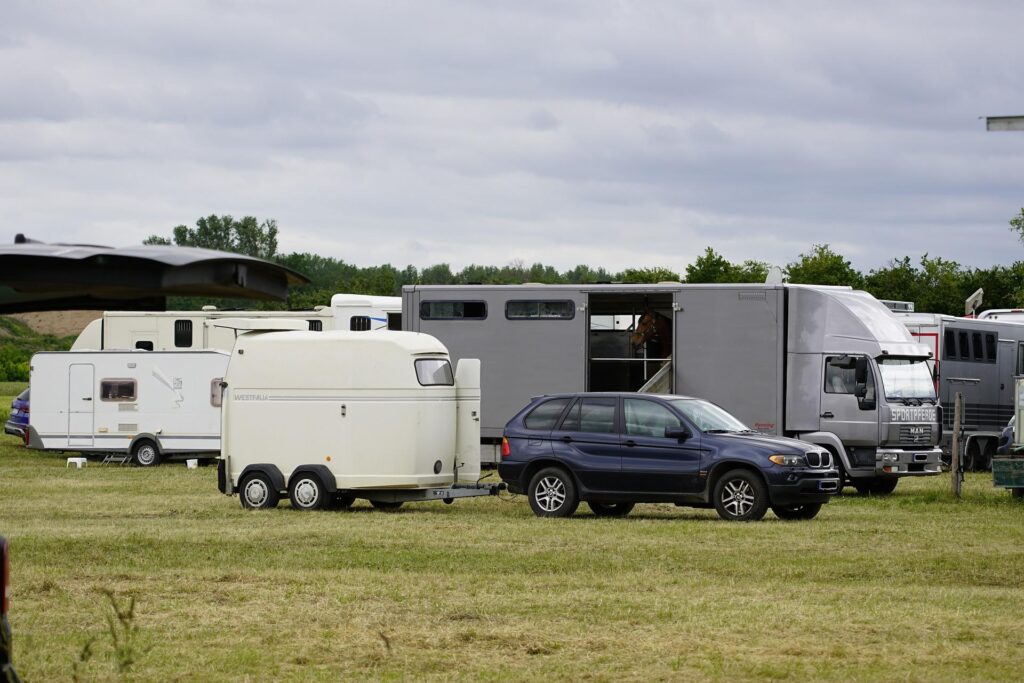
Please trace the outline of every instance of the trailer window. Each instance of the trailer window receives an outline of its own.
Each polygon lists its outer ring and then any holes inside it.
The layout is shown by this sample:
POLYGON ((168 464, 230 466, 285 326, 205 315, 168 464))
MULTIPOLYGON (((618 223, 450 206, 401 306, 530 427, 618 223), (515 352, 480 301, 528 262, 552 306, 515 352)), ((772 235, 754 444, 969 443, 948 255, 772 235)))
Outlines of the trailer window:
MULTIPOLYGON (((825 369, 825 392, 836 394, 853 394, 856 386, 856 370, 852 367, 840 367, 836 364, 840 362, 837 357, 831 357, 827 359, 825 369)), ((845 358, 843 362, 847 362, 845 358)))
POLYGON ((350 319, 350 331, 369 331, 372 327, 372 322, 370 317, 366 316, 352 316, 350 319))
POLYGON ((223 381, 223 377, 216 377, 211 380, 210 387, 210 402, 212 407, 222 407, 223 388, 222 385, 223 381))
POLYGON ((420 306, 420 318, 425 320, 436 319, 444 320, 463 319, 481 320, 487 318, 487 310, 486 303, 481 301, 423 301, 420 306))
POLYGON ((135 379, 102 379, 100 385, 100 396, 102 401, 134 401, 137 397, 137 384, 135 379))
POLYGON ((559 319, 570 320, 574 318, 575 310, 575 304, 571 301, 527 301, 510 301, 506 303, 505 314, 507 319, 513 320, 518 319, 559 319))
POLYGON ((959 352, 958 357, 962 360, 970 360, 969 336, 966 331, 960 331, 958 334, 959 352))
POLYGON ((943 358, 946 360, 956 360, 956 345, 955 332, 951 329, 946 329, 944 335, 944 343, 943 358))
POLYGON ((313 320, 308 320, 308 327, 309 331, 323 331, 323 321, 319 319, 313 320))
POLYGON ((193 329, 192 320, 176 320, 174 324, 174 339, 175 347, 180 348, 188 348, 192 346, 193 340, 193 329))
POLYGON ((531 411, 524 420, 525 426, 530 429, 549 431, 553 429, 568 403, 572 399, 566 398, 559 398, 543 402, 531 411))
POLYGON ((986 361, 992 363, 996 362, 997 358, 997 339, 995 334, 990 333, 985 335, 985 345, 986 361))
POLYGON ((144 341, 140 340, 135 342, 135 348, 140 350, 153 351, 154 349, 154 343, 151 341, 144 341))
POLYGON ((447 359, 419 359, 415 361, 415 366, 418 382, 424 386, 454 386, 454 378, 450 364, 447 359))
POLYGON ((978 361, 984 361, 984 348, 982 342, 982 334, 978 332, 972 333, 973 353, 973 360, 978 361))

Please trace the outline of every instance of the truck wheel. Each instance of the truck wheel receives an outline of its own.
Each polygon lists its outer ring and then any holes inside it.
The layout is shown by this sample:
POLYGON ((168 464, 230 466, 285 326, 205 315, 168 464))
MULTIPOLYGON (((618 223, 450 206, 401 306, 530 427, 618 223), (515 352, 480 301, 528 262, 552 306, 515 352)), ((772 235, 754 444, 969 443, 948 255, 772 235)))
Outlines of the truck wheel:
POLYGON ((809 520, 814 518, 819 512, 822 506, 821 504, 804 504, 802 505, 780 506, 773 506, 771 509, 778 518, 785 520, 809 520))
POLYGON ((760 476, 748 470, 738 469, 727 472, 721 476, 715 485, 713 495, 715 508, 722 519, 730 521, 756 521, 762 519, 768 510, 769 500, 767 488, 760 476))
POLYGON ((595 515, 601 517, 625 517, 634 508, 635 504, 631 502, 605 503, 600 502, 588 501, 588 505, 595 515))
POLYGON ((307 473, 303 473, 293 478, 289 484, 288 492, 292 507, 299 510, 308 511, 317 510, 328 506, 331 497, 317 476, 307 473))
POLYGON ((153 441, 144 439, 138 441, 132 448, 132 457, 134 462, 141 467, 150 467, 159 465, 161 460, 159 449, 153 441))
POLYGON ((980 467, 981 454, 977 439, 970 441, 964 456, 963 470, 966 472, 970 472, 977 471, 980 467))
POLYGON ((387 501, 371 500, 371 505, 375 508, 383 511, 390 512, 396 511, 403 506, 403 501, 387 501))
POLYGON ((1024 499, 1024 488, 1011 488, 1011 495, 1013 499, 1024 499))
POLYGON ((853 480, 853 484, 857 491, 862 495, 884 496, 892 493, 895 489, 898 483, 898 478, 869 478, 860 480, 853 480))
POLYGON ((269 477, 265 473, 257 472, 249 475, 241 482, 239 489, 239 495, 242 507, 248 509, 268 509, 276 507, 279 501, 279 493, 273 486, 269 477))
POLYGON ((549 467, 541 470, 535 474, 531 480, 527 490, 530 505, 535 515, 542 517, 567 517, 572 515, 578 507, 579 502, 574 481, 569 473, 561 468, 549 467))

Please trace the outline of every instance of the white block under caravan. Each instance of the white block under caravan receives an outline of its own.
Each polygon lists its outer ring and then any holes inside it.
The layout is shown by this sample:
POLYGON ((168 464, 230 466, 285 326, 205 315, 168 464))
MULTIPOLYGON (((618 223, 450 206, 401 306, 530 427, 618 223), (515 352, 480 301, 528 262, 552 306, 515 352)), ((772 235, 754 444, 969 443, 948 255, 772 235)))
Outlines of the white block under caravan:
POLYGON ((37 353, 32 357, 30 384, 32 401, 28 440, 29 448, 90 453, 117 453, 130 455, 138 465, 151 466, 170 456, 194 454, 214 457, 220 448, 220 422, 221 384, 230 355, 221 351, 152 352, 148 351, 75 351, 37 353))
POLYGON ((219 489, 227 495, 238 493, 244 507, 254 508, 274 507, 286 492, 294 508, 308 509, 350 505, 357 498, 366 498, 377 507, 393 509, 410 500, 452 500, 460 496, 497 494, 499 484, 479 485, 480 365, 477 359, 463 359, 453 374, 446 348, 434 338, 424 334, 380 330, 365 332, 257 332, 240 336, 235 346, 225 379, 219 489))

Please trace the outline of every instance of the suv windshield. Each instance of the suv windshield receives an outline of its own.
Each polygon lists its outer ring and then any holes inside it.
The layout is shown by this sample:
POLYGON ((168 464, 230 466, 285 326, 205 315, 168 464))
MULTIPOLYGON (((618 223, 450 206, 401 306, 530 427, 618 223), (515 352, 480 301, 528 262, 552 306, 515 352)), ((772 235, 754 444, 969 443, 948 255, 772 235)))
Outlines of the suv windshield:
POLYGON ((746 432, 753 431, 729 413, 715 404, 700 399, 675 399, 668 401, 703 432, 719 431, 726 432, 746 432))
POLYGON ((936 401, 935 389, 932 376, 926 361, 922 359, 894 358, 883 357, 877 360, 886 399, 915 399, 936 401))

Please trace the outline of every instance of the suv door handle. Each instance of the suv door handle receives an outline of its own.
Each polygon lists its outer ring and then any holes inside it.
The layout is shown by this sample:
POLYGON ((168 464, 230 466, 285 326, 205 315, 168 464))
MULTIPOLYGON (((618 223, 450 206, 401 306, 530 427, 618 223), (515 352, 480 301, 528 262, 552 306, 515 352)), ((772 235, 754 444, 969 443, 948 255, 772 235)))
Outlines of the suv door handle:
POLYGON ((834 418, 834 414, 830 411, 826 411, 819 416, 822 418, 834 418))
POLYGON ((625 442, 625 446, 630 447, 635 447, 636 443, 632 440, 628 440, 626 441, 625 442))
POLYGON ((561 438, 562 442, 569 443, 573 441, 573 437, 566 435, 561 438))

